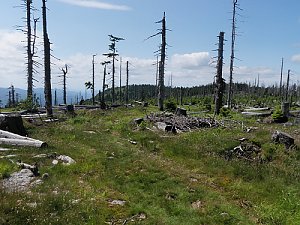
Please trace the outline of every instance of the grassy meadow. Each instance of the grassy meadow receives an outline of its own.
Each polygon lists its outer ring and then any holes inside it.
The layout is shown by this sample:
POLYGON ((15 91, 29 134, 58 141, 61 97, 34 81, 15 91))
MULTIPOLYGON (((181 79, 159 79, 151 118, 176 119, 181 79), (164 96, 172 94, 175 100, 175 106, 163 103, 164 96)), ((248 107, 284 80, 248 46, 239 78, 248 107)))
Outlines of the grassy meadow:
MULTIPOLYGON (((300 126, 284 126, 280 124, 271 124, 257 123, 255 119, 244 118, 237 114, 233 114, 231 119, 226 118, 225 126, 214 128, 205 128, 186 133, 176 134, 150 131, 151 124, 144 122, 138 127, 131 120, 142 117, 157 109, 137 107, 134 108, 118 108, 106 111, 100 110, 78 111, 76 117, 68 117, 65 121, 38 125, 25 122, 29 136, 47 142, 50 147, 42 149, 19 147, 14 151, 0 152, 0 156, 11 154, 17 155, 13 160, 19 159, 29 164, 38 163, 41 174, 48 173, 49 177, 41 184, 24 193, 10 193, 0 190, 0 224, 165 224, 169 225, 230 224, 300 224, 300 150, 286 150, 284 146, 271 143, 271 135, 276 130, 287 132, 295 138, 296 144, 300 147, 300 126), (245 138, 261 147, 263 162, 252 162, 235 158, 226 161, 223 153, 239 145, 239 138, 245 138), (54 152, 72 157, 77 163, 68 166, 62 165, 53 165, 51 158, 33 158, 37 154, 54 152), (258 127, 249 133, 245 132, 245 127, 258 127), (125 204, 112 204, 118 200, 125 204)), ((8 178, 11 173, 20 170, 12 163, 3 157, 0 161, 0 179, 8 178)), ((219 117, 220 122, 225 118, 219 117)))

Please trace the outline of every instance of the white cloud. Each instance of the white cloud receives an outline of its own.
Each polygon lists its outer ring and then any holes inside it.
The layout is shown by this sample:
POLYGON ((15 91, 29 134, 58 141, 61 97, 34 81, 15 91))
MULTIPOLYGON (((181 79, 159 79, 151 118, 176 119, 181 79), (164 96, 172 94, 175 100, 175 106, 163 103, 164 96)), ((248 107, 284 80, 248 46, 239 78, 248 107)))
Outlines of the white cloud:
POLYGON ((82 7, 91 8, 101 9, 108 10, 113 10, 126 11, 131 9, 131 8, 125 5, 110 4, 110 3, 101 2, 94 0, 58 0, 65 3, 82 7))
POLYGON ((1 87, 7 87, 12 84, 16 86, 20 86, 25 87, 26 85, 26 79, 25 50, 24 46, 22 42, 25 38, 21 32, 2 30, 0 30, 0 78, 1 87))
POLYGON ((172 66, 178 68, 193 69, 208 65, 210 60, 210 57, 208 52, 195 52, 197 53, 181 54, 174 54, 171 59, 172 66))
POLYGON ((298 55, 293 55, 291 59, 292 61, 293 62, 300 63, 300 54, 296 54, 298 55))

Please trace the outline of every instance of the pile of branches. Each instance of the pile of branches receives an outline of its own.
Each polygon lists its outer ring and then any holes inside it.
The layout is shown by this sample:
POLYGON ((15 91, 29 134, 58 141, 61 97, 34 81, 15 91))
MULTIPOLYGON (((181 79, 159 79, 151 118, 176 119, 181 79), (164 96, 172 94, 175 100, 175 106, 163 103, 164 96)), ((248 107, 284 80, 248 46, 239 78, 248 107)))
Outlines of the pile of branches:
POLYGON ((220 125, 217 121, 212 118, 204 118, 185 116, 178 116, 171 113, 153 113, 151 114, 146 116, 146 120, 152 123, 165 123, 167 127, 170 127, 172 132, 177 131, 185 132, 190 131, 195 129, 204 128, 209 128, 216 127, 220 125))
POLYGON ((251 162, 260 162, 262 161, 261 154, 262 151, 260 147, 257 145, 253 143, 246 141, 241 141, 241 144, 233 149, 225 151, 225 158, 228 160, 230 160, 234 158, 242 159, 251 162))

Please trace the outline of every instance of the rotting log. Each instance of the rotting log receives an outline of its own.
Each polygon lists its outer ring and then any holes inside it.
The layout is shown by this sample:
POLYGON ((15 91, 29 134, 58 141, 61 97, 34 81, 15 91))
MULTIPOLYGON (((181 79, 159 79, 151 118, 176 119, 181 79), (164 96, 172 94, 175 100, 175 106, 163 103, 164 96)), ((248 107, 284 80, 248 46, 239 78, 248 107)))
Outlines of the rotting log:
POLYGON ((41 148, 47 147, 47 143, 37 140, 29 140, 21 139, 5 138, 0 138, 0 144, 10 145, 21 146, 25 146, 41 148))

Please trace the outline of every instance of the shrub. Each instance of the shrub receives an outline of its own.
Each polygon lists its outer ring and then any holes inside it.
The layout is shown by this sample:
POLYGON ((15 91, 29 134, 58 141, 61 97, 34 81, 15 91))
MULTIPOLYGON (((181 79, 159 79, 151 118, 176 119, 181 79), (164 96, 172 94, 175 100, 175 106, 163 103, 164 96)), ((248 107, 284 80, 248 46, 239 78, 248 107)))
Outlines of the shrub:
POLYGON ((279 106, 278 105, 272 115, 272 120, 273 118, 274 122, 278 123, 282 123, 287 122, 288 118, 285 116, 283 114, 279 106))
POLYGON ((17 109, 22 110, 28 110, 30 112, 37 112, 37 108, 39 107, 38 100, 39 99, 34 99, 31 97, 28 98, 20 102, 17 108, 17 109))
POLYGON ((231 112, 229 108, 222 107, 220 111, 220 115, 222 115, 224 117, 228 117, 229 116, 231 112))
POLYGON ((169 101, 165 103, 165 107, 167 111, 174 112, 175 111, 177 107, 176 103, 172 101, 169 101))

